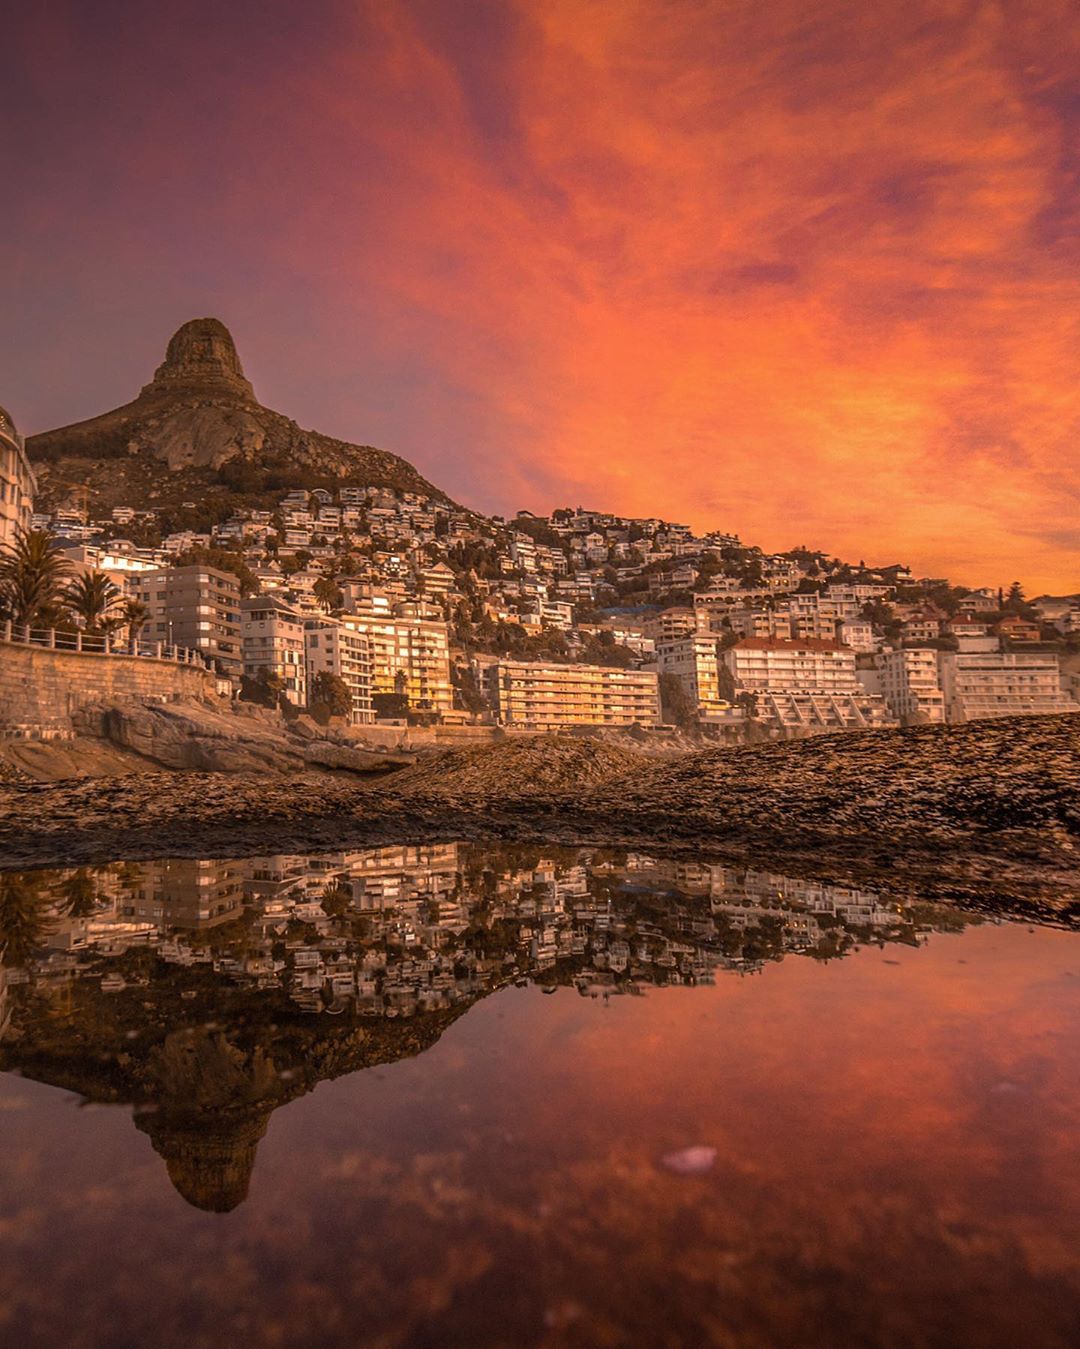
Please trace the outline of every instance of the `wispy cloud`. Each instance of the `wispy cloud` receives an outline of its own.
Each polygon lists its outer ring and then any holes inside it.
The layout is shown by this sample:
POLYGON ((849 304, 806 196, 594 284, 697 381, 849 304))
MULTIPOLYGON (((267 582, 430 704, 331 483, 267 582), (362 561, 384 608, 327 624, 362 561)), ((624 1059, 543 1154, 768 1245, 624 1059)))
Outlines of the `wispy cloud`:
MULTIPOLYGON (((209 160, 198 153, 208 124, 205 106, 186 127, 169 99, 126 133, 144 185, 168 129, 180 144, 167 195, 173 210, 199 185, 189 248, 256 270, 267 300, 239 302, 258 331, 253 350, 283 390, 318 389, 330 429, 409 452, 450 487, 488 507, 544 509, 574 499, 734 528, 772 547, 808 541, 848 556, 911 560, 920 571, 1059 589, 1080 585, 1078 327, 1077 97, 1080 37, 1066 0, 886 0, 867 6, 758 0, 531 0, 449 7, 434 0, 361 0, 319 8, 323 36, 290 61, 285 36, 220 83, 209 160), (287 365, 271 351, 290 330, 261 323, 270 307, 301 314, 287 365)), ((135 252, 162 249, 147 240, 159 218, 121 171, 110 211, 139 202, 135 252)), ((189 31, 184 65, 199 70, 200 39, 189 31)))

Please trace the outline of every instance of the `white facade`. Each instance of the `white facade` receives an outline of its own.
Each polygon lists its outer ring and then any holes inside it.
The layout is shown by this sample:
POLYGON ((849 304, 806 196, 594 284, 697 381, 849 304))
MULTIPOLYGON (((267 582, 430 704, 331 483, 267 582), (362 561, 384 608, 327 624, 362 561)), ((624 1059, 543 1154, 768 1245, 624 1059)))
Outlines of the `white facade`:
POLYGON ((660 720, 658 677, 654 672, 575 664, 561 664, 499 660, 491 663, 483 672, 484 683, 502 724, 530 730, 554 730, 569 726, 657 726, 660 720))
POLYGON ((327 673, 341 678, 349 688, 352 699, 351 724, 367 724, 374 721, 372 698, 373 664, 370 640, 366 634, 346 626, 338 620, 328 619, 308 620, 305 626, 305 649, 309 690, 313 688, 316 674, 327 673))
POLYGON ((307 688, 304 622, 303 616, 273 596, 259 596, 241 601, 241 637, 244 675, 255 679, 264 668, 282 679, 284 696, 291 702, 303 708, 307 703, 307 688))
POLYGON ((675 675, 696 707, 699 717, 706 719, 729 719, 732 712, 732 704, 721 696, 720 663, 717 638, 703 634, 696 634, 660 642, 657 647, 657 672, 675 675))
POLYGON ((942 722, 945 718, 945 701, 940 682, 937 650, 923 648, 906 648, 882 652, 876 659, 872 669, 858 672, 858 677, 868 691, 881 694, 893 715, 906 725, 942 722))
POLYGON ((811 732, 834 729, 857 729, 894 724, 895 720, 880 695, 869 693, 856 677, 855 651, 834 642, 745 639, 721 654, 736 692, 756 695, 758 718, 787 730, 811 732))
POLYGON ((400 694, 406 697, 410 707, 423 711, 447 712, 453 710, 453 689, 450 676, 448 627, 445 623, 416 618, 392 617, 373 614, 344 614, 341 620, 345 626, 368 637, 371 649, 373 694, 400 694))
POLYGON ((948 721, 958 722, 981 718, 1080 711, 1080 705, 1063 691, 1059 659, 1056 654, 987 652, 941 652, 940 657, 941 679, 948 721))

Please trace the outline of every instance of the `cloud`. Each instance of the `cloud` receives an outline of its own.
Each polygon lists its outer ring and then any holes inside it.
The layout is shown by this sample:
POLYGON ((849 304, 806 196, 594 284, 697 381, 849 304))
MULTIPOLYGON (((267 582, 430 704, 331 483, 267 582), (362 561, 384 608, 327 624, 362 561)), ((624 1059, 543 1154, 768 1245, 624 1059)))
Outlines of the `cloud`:
MULTIPOLYGON (((1061 590, 1079 582, 1076 358, 1080 291, 1075 93, 1080 57, 1066 1, 895 0, 859 7, 830 2, 521 0, 451 9, 434 1, 356 0, 325 5, 295 61, 284 38, 211 72, 188 128, 177 96, 150 99, 145 122, 127 132, 140 184, 118 178, 116 200, 95 219, 102 252, 109 213, 124 215, 127 252, 197 270, 200 295, 216 283, 249 319, 264 394, 314 424, 403 451, 452 490, 486 508, 543 510, 574 500, 731 528, 772 548, 805 542, 868 560, 909 559, 919 572, 1061 590), (154 160, 173 136, 178 170, 168 176, 169 246, 154 242, 154 160)), ((191 24, 179 65, 190 79, 204 63, 191 24)))

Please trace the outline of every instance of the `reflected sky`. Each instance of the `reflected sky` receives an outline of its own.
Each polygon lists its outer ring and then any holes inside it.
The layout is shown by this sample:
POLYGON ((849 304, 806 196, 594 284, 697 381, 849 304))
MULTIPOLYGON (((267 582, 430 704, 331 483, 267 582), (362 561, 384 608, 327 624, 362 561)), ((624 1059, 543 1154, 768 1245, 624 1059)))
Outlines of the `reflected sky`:
MULTIPOLYGON (((968 920, 947 909, 726 869, 611 853, 518 854, 462 847, 445 851, 387 850, 316 859, 214 864, 204 919, 190 870, 127 873, 123 888, 99 871, 93 914, 53 921, 47 949, 7 976, 7 1033, 1 1045, 0 1339, 21 1343, 216 1344, 240 1334, 260 1344, 1072 1344, 1080 1308, 1080 1176, 1074 1143, 1080 1108, 1080 950, 1074 933, 968 920), (333 951, 344 931, 355 991, 339 972, 317 989, 295 983, 299 951, 333 951), (115 930, 158 893, 170 910, 122 949, 115 930), (267 938, 285 961, 275 978, 234 965, 267 938), (295 899, 283 932, 261 930, 269 892, 295 899), (72 920, 96 925, 86 946, 62 947, 72 920), (239 883, 240 914, 212 913, 239 883), (360 977, 373 950, 382 958, 369 992, 360 977), (324 917, 294 915, 317 894, 324 917)), ((86 891, 71 872, 47 878, 43 894, 86 891)))

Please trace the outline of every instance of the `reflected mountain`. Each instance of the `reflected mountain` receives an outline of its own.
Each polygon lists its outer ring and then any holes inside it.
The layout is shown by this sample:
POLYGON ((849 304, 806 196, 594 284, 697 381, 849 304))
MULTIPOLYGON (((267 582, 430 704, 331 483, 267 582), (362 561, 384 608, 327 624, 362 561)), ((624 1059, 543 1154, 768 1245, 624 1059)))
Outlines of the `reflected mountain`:
POLYGON ((173 860, 48 872, 0 873, 0 1069, 71 1091, 88 1101, 129 1104, 181 1196, 200 1209, 227 1213, 245 1200, 259 1143, 274 1110, 330 1079, 422 1053, 478 999, 516 981, 574 989, 582 997, 642 996, 655 986, 710 984, 719 976, 750 976, 791 955, 831 961, 872 943, 921 944, 932 931, 957 930, 978 919, 949 908, 721 865, 614 851, 442 844, 220 861, 173 860))

